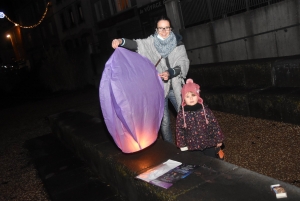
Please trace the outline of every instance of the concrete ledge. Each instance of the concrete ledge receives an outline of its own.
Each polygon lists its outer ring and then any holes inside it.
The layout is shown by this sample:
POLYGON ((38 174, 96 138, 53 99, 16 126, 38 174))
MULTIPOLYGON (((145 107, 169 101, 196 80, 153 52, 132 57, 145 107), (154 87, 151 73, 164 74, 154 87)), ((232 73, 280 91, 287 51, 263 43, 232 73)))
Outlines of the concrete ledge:
POLYGON ((116 146, 106 129, 105 124, 95 117, 73 110, 49 116, 50 125, 54 134, 79 157, 87 163, 91 170, 95 172, 99 177, 118 189, 121 194, 131 201, 175 200, 181 201, 202 200, 221 200, 225 201, 242 200, 261 201, 276 200, 275 195, 270 190, 270 185, 279 183, 286 189, 288 197, 284 200, 300 200, 300 189, 292 185, 251 171, 223 161, 207 157, 198 152, 181 152, 172 144, 159 140, 145 150, 131 154, 124 154, 116 146), (134 178, 145 171, 169 159, 179 161, 183 163, 201 165, 201 167, 185 179, 181 180, 168 189, 164 189, 134 178))

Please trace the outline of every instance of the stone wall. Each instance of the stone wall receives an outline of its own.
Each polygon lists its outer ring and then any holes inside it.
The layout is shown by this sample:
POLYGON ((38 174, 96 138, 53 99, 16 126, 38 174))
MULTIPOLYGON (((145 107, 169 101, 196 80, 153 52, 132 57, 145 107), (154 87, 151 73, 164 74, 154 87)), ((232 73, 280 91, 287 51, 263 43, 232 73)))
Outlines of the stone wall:
POLYGON ((205 103, 209 105, 211 109, 247 116, 262 118, 290 123, 300 124, 300 58, 292 58, 270 59, 248 61, 220 63, 216 64, 192 65, 190 68, 188 78, 192 78, 195 82, 200 84, 201 88, 201 97, 203 97, 205 103))
POLYGON ((181 30, 188 54, 192 65, 212 63, 233 61, 250 60, 266 58, 271 58, 300 55, 299 19, 300 4, 298 0, 286 0, 281 2, 225 18, 208 23, 187 28, 181 30))

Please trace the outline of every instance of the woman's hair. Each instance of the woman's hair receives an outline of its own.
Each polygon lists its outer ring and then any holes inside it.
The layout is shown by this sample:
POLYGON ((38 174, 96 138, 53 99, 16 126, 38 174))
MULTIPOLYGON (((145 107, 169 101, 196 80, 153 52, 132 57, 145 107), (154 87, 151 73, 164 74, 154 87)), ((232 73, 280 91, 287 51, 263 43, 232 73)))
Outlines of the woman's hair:
POLYGON ((156 19, 154 26, 156 30, 157 26, 157 23, 162 20, 165 20, 169 22, 171 28, 173 28, 172 25, 171 21, 167 16, 163 15, 159 17, 156 19))

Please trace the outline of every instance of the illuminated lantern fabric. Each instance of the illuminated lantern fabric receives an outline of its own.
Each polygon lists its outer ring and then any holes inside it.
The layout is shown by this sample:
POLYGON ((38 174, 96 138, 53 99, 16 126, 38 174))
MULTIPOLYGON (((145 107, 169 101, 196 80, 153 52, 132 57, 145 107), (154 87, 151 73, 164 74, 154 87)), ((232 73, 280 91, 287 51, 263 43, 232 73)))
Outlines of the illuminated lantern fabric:
POLYGON ((143 149, 149 146, 157 139, 157 135, 163 114, 164 106, 164 94, 163 83, 154 65, 146 58, 136 53, 120 47, 115 49, 115 50, 105 65, 99 88, 100 100, 101 107, 105 123, 109 132, 117 145, 124 153, 132 153, 143 149))

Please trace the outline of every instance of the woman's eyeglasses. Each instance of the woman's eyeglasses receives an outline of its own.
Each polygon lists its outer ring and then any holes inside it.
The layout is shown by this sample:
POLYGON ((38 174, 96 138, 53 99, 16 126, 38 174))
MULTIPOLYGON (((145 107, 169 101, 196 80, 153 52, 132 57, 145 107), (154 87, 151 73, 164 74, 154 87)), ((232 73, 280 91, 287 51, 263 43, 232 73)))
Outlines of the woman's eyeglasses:
POLYGON ((169 31, 171 30, 171 27, 157 27, 157 30, 160 32, 164 31, 162 30, 169 31))

